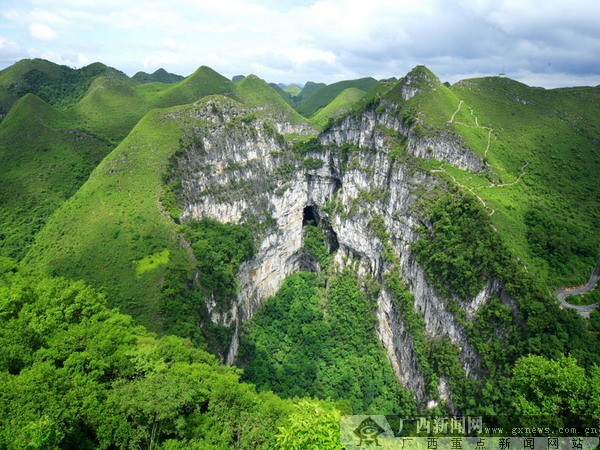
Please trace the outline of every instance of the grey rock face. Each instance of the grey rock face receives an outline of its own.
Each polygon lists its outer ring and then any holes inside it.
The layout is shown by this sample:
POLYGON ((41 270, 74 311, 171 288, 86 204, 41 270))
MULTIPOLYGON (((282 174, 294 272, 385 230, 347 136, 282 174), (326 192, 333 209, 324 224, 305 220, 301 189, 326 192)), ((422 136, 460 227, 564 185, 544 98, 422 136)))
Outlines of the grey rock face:
MULTIPOLYGON (((182 219, 209 217, 224 222, 240 222, 252 217, 272 223, 260 232, 258 249, 253 258, 240 266, 238 297, 228 310, 217 310, 215 305, 208 304, 213 322, 236 327, 236 332, 225 362, 232 365, 237 354, 239 325, 250 318, 266 299, 276 293, 286 276, 300 270, 318 270, 318 266, 303 250, 303 223, 308 213, 327 229, 335 242, 334 271, 351 265, 362 279, 372 278, 383 284, 377 302, 378 335, 400 382, 415 393, 416 398, 424 404, 430 401, 414 350, 414 343, 404 324, 403 319, 384 283, 384 274, 393 268, 384 257, 385 247, 369 224, 376 217, 381 218, 390 237, 391 248, 397 257, 402 278, 414 296, 414 306, 424 317, 426 334, 432 338, 448 337, 460 350, 461 363, 468 377, 479 378, 481 364, 464 331, 448 308, 448 301, 429 283, 410 246, 417 238, 416 227, 423 222, 415 207, 419 193, 429 192, 440 182, 433 175, 416 170, 410 159, 399 162, 390 156, 389 130, 406 138, 406 150, 411 158, 436 158, 473 171, 483 170, 484 164, 458 137, 449 133, 418 137, 393 114, 393 105, 384 105, 379 111, 369 110, 359 116, 349 116, 319 137, 322 148, 300 156, 294 155, 288 144, 269 132, 258 118, 241 125, 239 120, 247 111, 219 106, 222 111, 217 115, 208 107, 196 113, 208 124, 201 135, 202 151, 190 150, 178 160, 185 206, 182 219), (308 158, 323 162, 319 169, 305 169, 302 162, 308 158), (345 145, 355 146, 345 152, 338 148, 345 145)), ((501 288, 491 280, 484 290, 472 299, 460 299, 459 304, 471 315, 501 288)), ((451 394, 446 382, 440 386, 440 396, 448 401, 451 394)))

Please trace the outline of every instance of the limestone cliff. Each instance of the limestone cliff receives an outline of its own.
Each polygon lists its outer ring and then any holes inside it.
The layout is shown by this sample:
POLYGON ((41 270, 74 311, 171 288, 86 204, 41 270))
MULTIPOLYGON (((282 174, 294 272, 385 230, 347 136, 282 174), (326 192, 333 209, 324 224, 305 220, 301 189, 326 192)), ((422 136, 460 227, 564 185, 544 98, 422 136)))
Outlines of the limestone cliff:
MULTIPOLYGON (((335 253, 333 269, 340 270, 350 265, 364 280, 373 279, 382 285, 377 302, 378 334, 399 380, 414 393, 421 403, 433 401, 415 354, 413 340, 385 283, 385 274, 392 270, 400 270, 402 279, 414 296, 414 306, 424 317, 426 334, 432 338, 448 337, 460 350, 461 363, 467 377, 480 377, 480 362, 465 333, 448 307, 449 299, 442 297, 429 282, 411 249, 411 243, 418 239, 416 227, 424 222, 416 207, 419 196, 426 195, 442 182, 433 174, 419 170, 415 162, 420 158, 435 158, 468 170, 479 171, 484 169, 484 162, 468 149, 459 137, 448 132, 416 133, 395 114, 395 104, 384 102, 359 114, 350 115, 322 134, 307 151, 298 152, 277 133, 273 126, 262 121, 250 110, 223 99, 215 99, 198 108, 196 114, 204 119, 205 128, 196 130, 197 145, 177 158, 182 189, 180 199, 184 207, 182 219, 209 217, 225 222, 251 221, 257 224, 258 250, 252 259, 242 264, 239 273, 239 293, 229 309, 220 310, 214 305, 208 305, 213 322, 236 327, 226 362, 232 365, 237 353, 239 325, 249 319, 266 298, 276 293, 286 275, 301 270, 318 270, 318 264, 303 251, 303 225, 310 219, 318 223, 328 236, 330 250, 335 253), (382 220, 389 237, 389 243, 384 243, 373 229, 373 219, 382 220), (385 253, 386 245, 390 245, 399 264, 391 264, 385 253)), ((500 288, 491 280, 484 290, 473 299, 455 299, 470 315, 500 288)), ((449 396, 447 387, 442 385, 440 397, 449 396)))

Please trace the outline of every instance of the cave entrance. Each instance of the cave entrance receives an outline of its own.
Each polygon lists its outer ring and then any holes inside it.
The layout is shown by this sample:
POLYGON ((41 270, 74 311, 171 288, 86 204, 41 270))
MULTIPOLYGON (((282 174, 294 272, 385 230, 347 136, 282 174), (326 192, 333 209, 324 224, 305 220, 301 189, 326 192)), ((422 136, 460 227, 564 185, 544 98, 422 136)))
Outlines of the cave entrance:
POLYGON ((303 214, 303 218, 302 225, 303 227, 307 225, 311 222, 315 225, 319 225, 318 215, 313 205, 309 205, 304 207, 303 214))
POLYGON ((316 207, 311 205, 304 206, 302 226, 305 227, 310 224, 321 228, 325 236, 325 242, 330 253, 336 251, 339 247, 337 236, 335 232, 330 225, 327 220, 321 221, 316 207))

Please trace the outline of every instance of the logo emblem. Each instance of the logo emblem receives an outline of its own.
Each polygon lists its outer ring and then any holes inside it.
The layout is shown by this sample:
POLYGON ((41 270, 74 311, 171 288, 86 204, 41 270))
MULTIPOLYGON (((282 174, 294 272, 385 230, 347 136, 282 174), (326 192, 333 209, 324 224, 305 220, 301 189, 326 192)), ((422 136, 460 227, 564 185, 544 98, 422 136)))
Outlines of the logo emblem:
POLYGON ((371 418, 369 417, 360 423, 360 425, 354 430, 354 434, 360 439, 359 446, 366 445, 373 445, 378 446, 380 445, 377 439, 379 435, 383 433, 385 430, 371 418))

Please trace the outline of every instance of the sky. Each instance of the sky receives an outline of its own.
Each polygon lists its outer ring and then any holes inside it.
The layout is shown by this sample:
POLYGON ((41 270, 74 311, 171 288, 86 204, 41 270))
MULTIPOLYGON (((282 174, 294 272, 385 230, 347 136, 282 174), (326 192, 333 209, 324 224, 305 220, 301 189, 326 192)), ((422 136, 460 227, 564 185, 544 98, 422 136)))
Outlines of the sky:
POLYGON ((73 67, 80 67, 99 61, 132 75, 138 71, 152 72, 161 67, 186 77, 204 64, 228 77, 253 73, 270 82, 302 84, 307 81, 331 83, 336 81, 371 76, 378 79, 403 76, 416 65, 425 64, 443 81, 455 82, 465 78, 502 74, 530 85, 549 88, 565 86, 600 85, 600 0, 582 0, 282 0, 2 0, 0 4, 0 70, 23 58, 42 58, 73 67))

